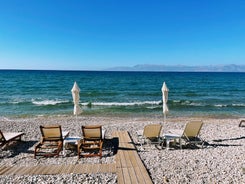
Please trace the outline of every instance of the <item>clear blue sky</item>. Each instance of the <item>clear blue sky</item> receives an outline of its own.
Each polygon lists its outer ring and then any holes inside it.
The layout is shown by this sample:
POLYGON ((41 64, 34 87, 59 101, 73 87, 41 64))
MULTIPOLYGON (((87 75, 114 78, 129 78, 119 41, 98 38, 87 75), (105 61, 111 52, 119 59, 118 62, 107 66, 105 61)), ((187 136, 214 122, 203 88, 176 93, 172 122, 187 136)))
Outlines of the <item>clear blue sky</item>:
POLYGON ((239 0, 127 0, 0 0, 0 69, 66 69, 70 70, 101 69, 119 66, 133 66, 139 64, 178 65, 189 65, 244 64, 245 58, 245 0, 239 0))

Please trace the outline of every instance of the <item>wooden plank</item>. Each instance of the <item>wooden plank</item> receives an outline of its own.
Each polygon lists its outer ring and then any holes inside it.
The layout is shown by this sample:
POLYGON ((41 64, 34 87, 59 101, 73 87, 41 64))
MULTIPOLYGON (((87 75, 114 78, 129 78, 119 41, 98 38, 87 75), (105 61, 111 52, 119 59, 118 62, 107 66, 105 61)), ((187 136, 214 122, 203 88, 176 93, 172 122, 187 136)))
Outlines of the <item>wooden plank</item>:
POLYGON ((60 165, 59 167, 60 169, 58 174, 63 174, 67 172, 67 165, 60 165))
POLYGON ((124 153, 121 149, 119 152, 120 156, 121 167, 124 168, 128 167, 127 166, 127 162, 126 159, 124 155, 124 153))
POLYGON ((100 168, 100 172, 103 173, 113 173, 111 172, 113 169, 112 170, 113 164, 101 164, 100 168))
POLYGON ((42 165, 40 165, 38 170, 36 174, 37 174, 41 175, 45 173, 44 172, 47 167, 48 166, 42 165))
POLYGON ((62 172, 64 173, 62 174, 66 174, 73 173, 74 167, 74 165, 70 164, 68 165, 66 165, 66 170, 62 172))
POLYGON ((122 168, 121 160, 120 155, 121 154, 118 150, 116 157, 115 156, 116 165, 117 167, 122 168))
POLYGON ((49 168, 49 173, 47 174, 59 174, 63 167, 62 165, 50 165, 49 168))
POLYGON ((50 168, 47 166, 43 166, 42 169, 41 174, 46 175, 47 175, 51 172, 49 172, 50 168))
POLYGON ((63 165, 63 167, 61 171, 59 172, 63 174, 68 174, 73 172, 73 167, 75 167, 71 164, 67 164, 69 165, 63 165))
POLYGON ((116 168, 116 164, 114 163, 109 165, 111 166, 107 168, 109 168, 109 171, 107 172, 112 173, 116 173, 117 169, 116 168))
POLYGON ((73 173, 77 174, 81 174, 81 168, 80 170, 81 164, 76 164, 74 168, 73 173))
POLYGON ((2 175, 6 173, 7 171, 11 169, 11 167, 5 166, 1 169, 0 175, 1 174, 2 175))
POLYGON ((17 166, 19 167, 15 166, 16 168, 17 169, 10 174, 19 175, 19 173, 23 170, 23 166, 17 166))
POLYGON ((109 169, 110 165, 108 164, 101 164, 100 167, 100 171, 98 172, 105 173, 109 173, 109 169))
POLYGON ((127 153, 128 145, 126 141, 125 143, 125 139, 127 138, 124 138, 128 135, 124 132, 120 132, 119 137, 119 145, 121 149, 120 151, 119 149, 119 154, 121 166, 122 168, 131 167, 131 164, 127 153))
POLYGON ((105 173, 112 172, 116 173, 116 164, 114 163, 112 164, 80 164, 72 165, 74 164, 62 165, 50 165, 44 166, 46 165, 28 166, 15 166, 13 167, 9 166, 4 166, 0 167, 0 171, 2 175, 10 175, 14 174, 19 175, 33 175, 58 174, 64 174, 75 173, 79 174, 82 173, 105 173))
POLYGON ((32 168, 33 167, 28 166, 30 167, 27 166, 23 166, 19 172, 18 171, 18 175, 28 175, 29 173, 32 168))
POLYGON ((98 164, 92 164, 91 167, 92 165, 91 170, 90 174, 91 173, 99 173, 100 171, 100 165, 98 164))
POLYGON ((84 164, 81 168, 81 170, 82 168, 81 173, 89 173, 89 165, 88 164, 84 164))
POLYGON ((132 160, 131 162, 130 156, 130 152, 133 152, 129 150, 130 151, 126 151, 124 154, 127 161, 127 166, 129 167, 133 167, 132 160))
POLYGON ((143 176, 146 183, 152 183, 152 181, 150 177, 148 172, 147 171, 147 170, 144 165, 139 156, 138 157, 138 153, 137 156, 135 156, 136 159, 139 167, 141 171, 142 175, 143 176))
POLYGON ((33 166, 29 171, 29 173, 27 174, 34 175, 39 166, 33 166))
POLYGON ((73 172, 74 174, 78 174, 78 167, 79 167, 77 163, 74 167, 73 172))
POLYGON ((131 182, 131 178, 130 177, 128 168, 122 168, 123 175, 123 179, 125 184, 132 184, 130 183, 135 184, 131 182))
POLYGON ((14 167, 12 167, 5 172, 4 175, 8 175, 13 172, 14 173, 17 169, 18 171, 18 167, 12 166, 14 167))
MULTIPOLYGON (((82 169, 84 169, 85 173, 91 173, 93 165, 86 164, 83 166, 86 166, 82 169)), ((83 173, 84 173, 84 172, 83 171, 83 173)))
MULTIPOLYGON (((132 151, 127 154, 129 154, 129 158, 131 162, 133 168, 134 167, 138 167, 138 161, 137 163, 135 152, 132 152, 132 151)), ((137 154, 137 156, 138 156, 138 155, 137 154)))
POLYGON ((117 168, 117 176, 118 184, 124 184, 125 182, 124 181, 122 168, 117 168))
POLYGON ((104 171, 106 173, 116 173, 116 169, 114 168, 116 168, 114 163, 112 164, 104 164, 104 168, 105 166, 104 171))
POLYGON ((146 183, 145 182, 145 180, 143 176, 142 178, 142 173, 139 167, 134 167, 134 169, 137 179, 137 183, 142 184, 146 183))
POLYGON ((24 167, 19 171, 19 175, 29 175, 30 171, 31 171, 33 166, 28 166, 24 167))
POLYGON ((138 183, 135 171, 135 168, 131 167, 129 169, 128 167, 129 176, 130 174, 131 183, 134 184, 138 183))

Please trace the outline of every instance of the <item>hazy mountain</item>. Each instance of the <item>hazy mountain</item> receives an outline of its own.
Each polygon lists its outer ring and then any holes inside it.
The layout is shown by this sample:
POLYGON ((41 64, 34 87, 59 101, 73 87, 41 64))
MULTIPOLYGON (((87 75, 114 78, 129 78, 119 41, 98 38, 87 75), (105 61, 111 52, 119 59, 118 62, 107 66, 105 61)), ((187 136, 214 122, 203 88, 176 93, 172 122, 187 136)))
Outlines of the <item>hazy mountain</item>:
POLYGON ((245 72, 245 65, 237 65, 233 64, 227 65, 214 65, 200 66, 196 66, 178 65, 155 65, 143 64, 141 65, 136 65, 132 67, 119 67, 109 68, 105 70, 108 71, 178 71, 183 72, 187 71, 194 72, 245 72))

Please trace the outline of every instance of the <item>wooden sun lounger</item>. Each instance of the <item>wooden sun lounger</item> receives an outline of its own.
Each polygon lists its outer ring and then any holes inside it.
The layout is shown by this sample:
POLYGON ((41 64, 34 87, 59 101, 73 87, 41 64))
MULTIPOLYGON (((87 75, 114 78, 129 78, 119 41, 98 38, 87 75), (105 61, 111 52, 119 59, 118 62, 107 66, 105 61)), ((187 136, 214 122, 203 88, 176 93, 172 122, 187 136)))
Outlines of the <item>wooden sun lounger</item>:
POLYGON ((22 132, 2 132, 0 129, 0 147, 5 146, 3 145, 10 143, 8 142, 17 141, 15 140, 21 141, 21 136, 25 134, 22 132))
MULTIPOLYGON (((35 146, 34 154, 34 158, 36 158, 36 156, 43 156, 47 157, 54 156, 59 156, 59 154, 63 149, 63 137, 62 132, 61 125, 48 125, 44 126, 40 126, 40 130, 42 135, 41 138, 40 142, 35 146)), ((68 135, 69 131, 68 133, 65 133, 68 135)))

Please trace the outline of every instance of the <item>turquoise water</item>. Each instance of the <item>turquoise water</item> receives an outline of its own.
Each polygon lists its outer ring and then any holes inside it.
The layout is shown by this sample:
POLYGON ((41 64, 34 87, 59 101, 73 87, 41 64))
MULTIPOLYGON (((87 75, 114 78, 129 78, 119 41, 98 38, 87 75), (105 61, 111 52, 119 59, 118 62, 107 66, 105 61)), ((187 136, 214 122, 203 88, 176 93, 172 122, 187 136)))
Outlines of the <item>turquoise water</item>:
POLYGON ((191 72, 115 72, 81 71, 35 71, 13 70, 0 70, 0 116, 21 116, 44 115, 72 115, 73 111, 73 105, 71 91, 74 81, 77 81, 80 88, 80 104, 84 112, 82 115, 137 115, 162 116, 162 104, 161 106, 162 95, 161 91, 162 83, 165 81, 169 89, 169 97, 168 106, 170 110, 168 116, 173 117, 182 116, 186 116, 245 117, 245 73, 221 73, 191 72))

